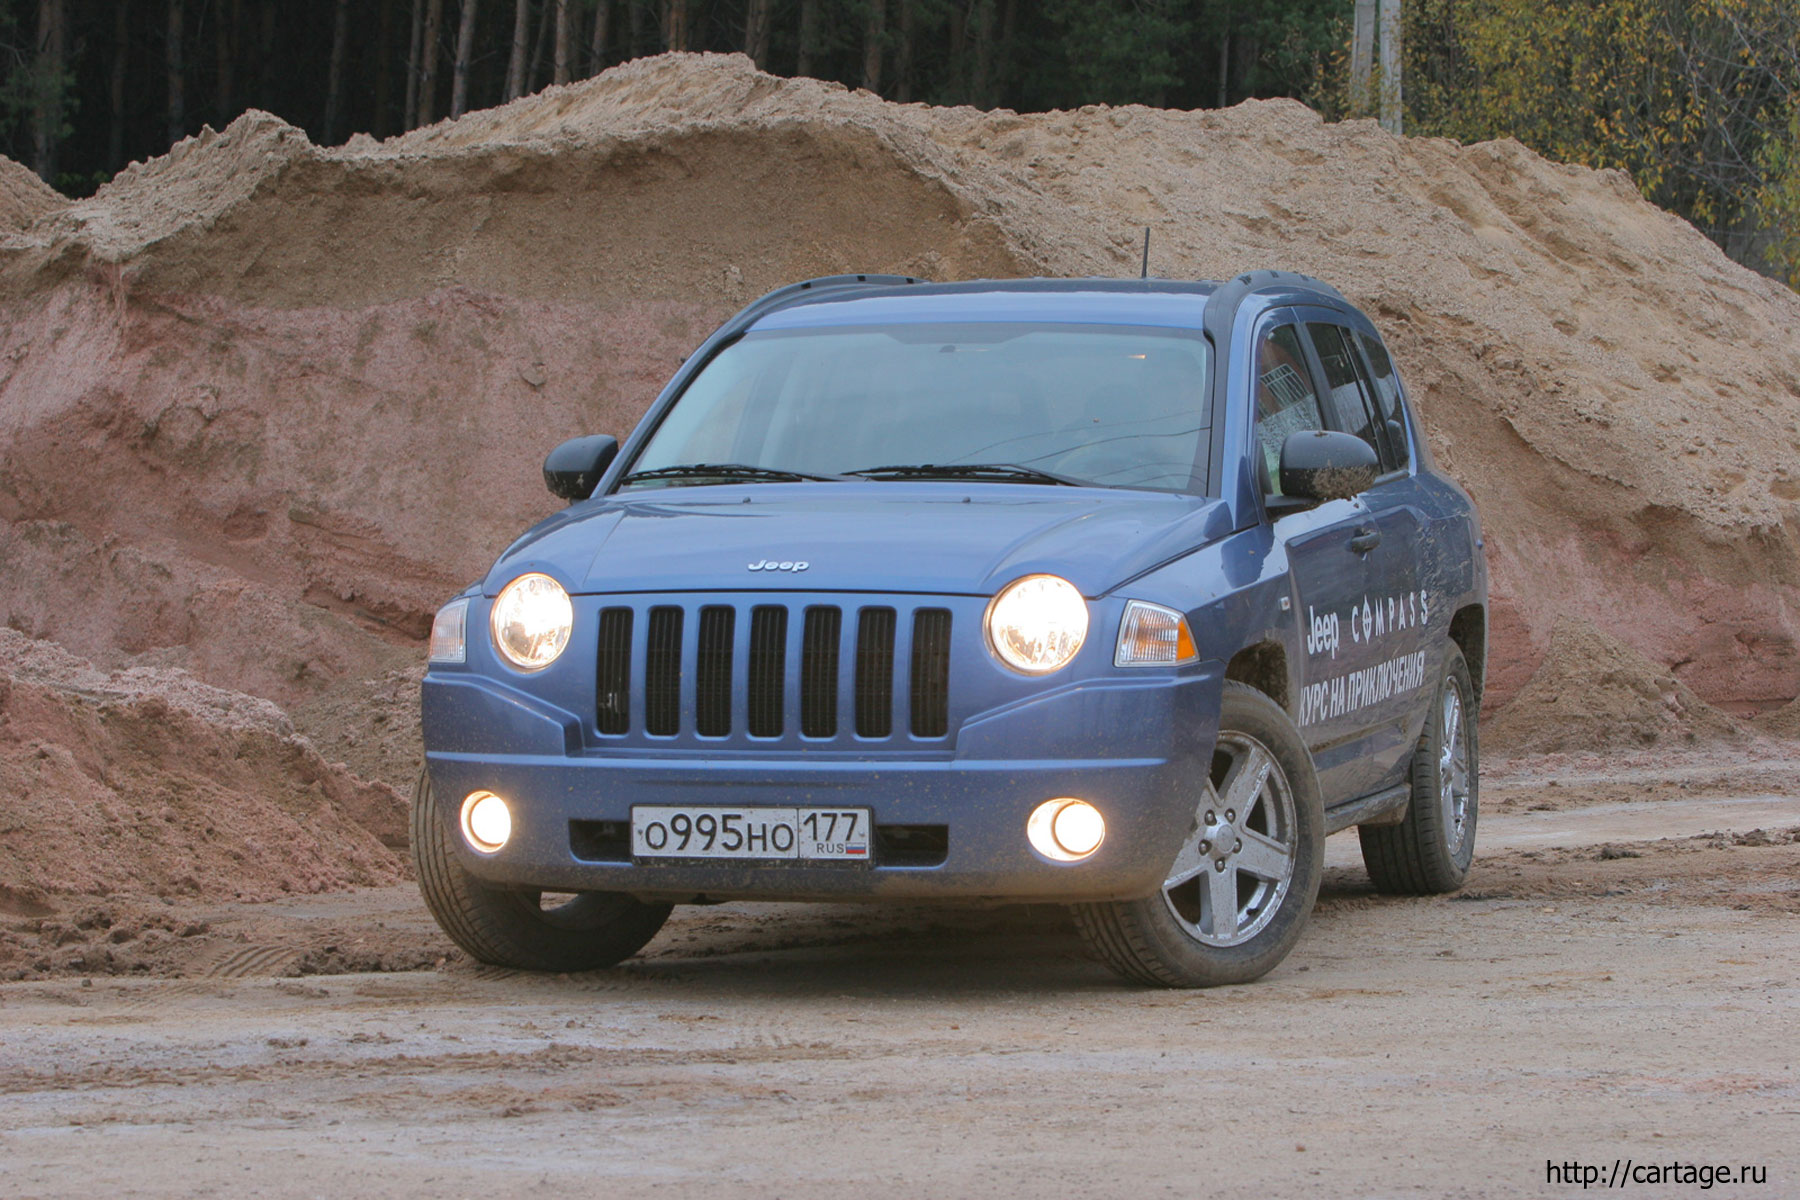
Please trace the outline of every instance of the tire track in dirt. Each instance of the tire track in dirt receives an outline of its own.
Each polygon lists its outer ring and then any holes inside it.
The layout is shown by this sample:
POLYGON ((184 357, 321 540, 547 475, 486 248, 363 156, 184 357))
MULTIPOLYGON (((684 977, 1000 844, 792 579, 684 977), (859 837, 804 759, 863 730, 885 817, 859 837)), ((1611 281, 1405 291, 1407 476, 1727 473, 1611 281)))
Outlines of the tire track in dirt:
POLYGON ((235 979, 256 976, 280 976, 302 957, 302 951, 290 947, 269 945, 251 945, 228 954, 222 959, 214 963, 204 973, 211 978, 235 979))

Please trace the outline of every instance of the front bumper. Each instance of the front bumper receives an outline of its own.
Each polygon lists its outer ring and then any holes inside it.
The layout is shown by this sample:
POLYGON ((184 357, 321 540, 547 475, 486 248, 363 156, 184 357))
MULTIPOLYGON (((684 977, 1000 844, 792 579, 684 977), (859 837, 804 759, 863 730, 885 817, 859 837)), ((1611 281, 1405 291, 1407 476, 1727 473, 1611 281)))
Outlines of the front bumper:
POLYGON ((1217 726, 1222 669, 1214 662, 1176 674, 1133 676, 1073 683, 969 719, 956 734, 953 750, 878 753, 613 749, 592 747, 579 719, 477 674, 429 675, 423 693, 428 768, 443 820, 453 825, 460 798, 481 788, 503 796, 513 809, 514 835, 496 855, 479 855, 448 829, 464 867, 489 883, 557 891, 614 891, 663 900, 919 898, 1064 901, 1136 898, 1154 892, 1191 826, 1204 789, 1217 726), (929 866, 884 862, 879 843, 871 863, 630 861, 627 854, 597 852, 581 832, 603 822, 628 824, 635 804, 867 807, 877 827, 940 828, 947 839, 939 862, 929 866), (1091 858, 1076 864, 1055 863, 1033 852, 1025 838, 1027 817, 1039 803, 1064 795, 1086 799, 1107 819, 1107 840, 1091 858))

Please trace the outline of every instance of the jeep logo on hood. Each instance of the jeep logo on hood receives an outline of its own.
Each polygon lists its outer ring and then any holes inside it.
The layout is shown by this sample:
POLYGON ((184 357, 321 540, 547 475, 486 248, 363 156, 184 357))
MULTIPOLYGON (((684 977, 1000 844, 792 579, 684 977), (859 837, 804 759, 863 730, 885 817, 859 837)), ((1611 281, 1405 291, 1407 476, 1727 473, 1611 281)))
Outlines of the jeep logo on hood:
POLYGON ((748 565, 749 571, 776 571, 799 572, 807 570, 810 564, 805 561, 779 561, 766 559, 748 565))

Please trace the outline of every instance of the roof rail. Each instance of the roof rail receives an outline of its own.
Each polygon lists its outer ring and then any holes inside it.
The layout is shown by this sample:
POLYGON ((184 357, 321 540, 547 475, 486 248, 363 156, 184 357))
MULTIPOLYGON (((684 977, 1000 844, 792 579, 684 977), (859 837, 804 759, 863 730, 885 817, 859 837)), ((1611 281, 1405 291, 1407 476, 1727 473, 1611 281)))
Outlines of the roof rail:
POLYGON ((842 274, 815 278, 777 288, 754 301, 735 316, 729 324, 740 328, 746 326, 762 315, 801 298, 810 292, 819 292, 866 285, 905 285, 927 282, 916 277, 888 274, 842 274))
POLYGON ((1321 294, 1345 304, 1349 303, 1336 288, 1311 276, 1293 272, 1270 269, 1260 269, 1241 274, 1223 282, 1207 301, 1204 323, 1217 344, 1222 345, 1229 336, 1231 326, 1238 308, 1249 296, 1260 293, 1285 291, 1321 294))
POLYGON ((1319 291, 1339 300, 1345 299, 1335 287, 1314 277, 1300 273, 1273 269, 1258 269, 1238 275, 1223 283, 1221 291, 1231 290, 1244 294, 1283 289, 1308 290, 1319 291))

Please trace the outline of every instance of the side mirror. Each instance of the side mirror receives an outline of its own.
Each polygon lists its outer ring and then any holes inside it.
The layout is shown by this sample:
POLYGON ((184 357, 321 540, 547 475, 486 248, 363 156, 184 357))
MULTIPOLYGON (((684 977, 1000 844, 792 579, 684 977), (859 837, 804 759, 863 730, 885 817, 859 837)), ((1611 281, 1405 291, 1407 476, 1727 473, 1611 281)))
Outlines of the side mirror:
POLYGON ((608 467, 617 455, 619 447, 616 438, 606 435, 591 435, 568 440, 554 448, 546 457, 543 467, 545 485, 552 494, 573 503, 590 497, 608 467))
POLYGON ((1325 501, 1350 498, 1369 489, 1380 470, 1375 450, 1358 436, 1336 431, 1302 430, 1289 435, 1282 444, 1279 471, 1281 490, 1286 497, 1316 501, 1325 501))

